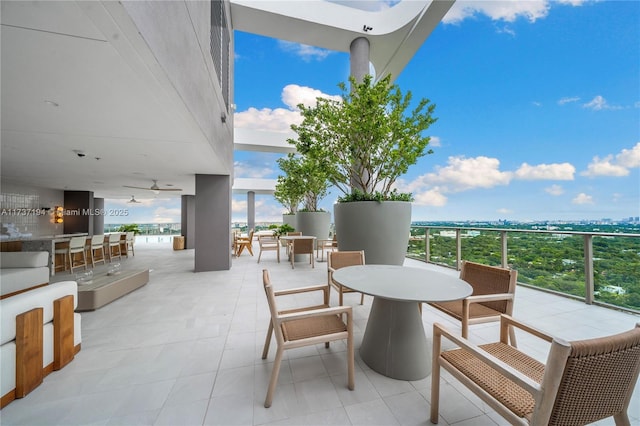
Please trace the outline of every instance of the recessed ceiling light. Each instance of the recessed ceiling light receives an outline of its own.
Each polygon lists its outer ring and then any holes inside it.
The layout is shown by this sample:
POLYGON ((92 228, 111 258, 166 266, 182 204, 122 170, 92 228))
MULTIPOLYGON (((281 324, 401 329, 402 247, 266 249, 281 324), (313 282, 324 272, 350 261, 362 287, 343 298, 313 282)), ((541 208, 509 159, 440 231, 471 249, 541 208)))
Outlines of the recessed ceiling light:
POLYGON ((168 184, 165 184, 165 186, 170 186, 168 187, 174 186, 174 185, 170 183, 166 183, 168 184))
POLYGON ((59 104, 53 101, 49 100, 44 100, 45 103, 51 106, 55 107, 59 107, 59 104))

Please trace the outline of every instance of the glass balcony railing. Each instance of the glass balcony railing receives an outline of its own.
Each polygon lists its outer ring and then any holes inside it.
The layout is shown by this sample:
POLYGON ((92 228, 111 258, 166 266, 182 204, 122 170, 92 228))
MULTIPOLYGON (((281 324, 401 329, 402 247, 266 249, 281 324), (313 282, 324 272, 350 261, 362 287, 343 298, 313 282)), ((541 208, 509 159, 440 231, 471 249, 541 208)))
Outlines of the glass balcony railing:
POLYGON ((518 283, 582 300, 589 304, 600 304, 625 310, 640 313, 640 234, 557 231, 434 226, 412 226, 407 257, 457 269, 463 259, 487 264, 507 266, 518 270, 518 283))

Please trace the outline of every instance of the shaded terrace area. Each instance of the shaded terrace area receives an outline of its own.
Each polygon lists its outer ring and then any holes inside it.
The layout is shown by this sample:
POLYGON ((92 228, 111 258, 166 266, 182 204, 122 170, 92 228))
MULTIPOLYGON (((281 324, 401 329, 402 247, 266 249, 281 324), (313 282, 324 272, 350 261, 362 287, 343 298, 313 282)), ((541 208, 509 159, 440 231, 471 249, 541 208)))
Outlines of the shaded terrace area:
MULTIPOLYGON (((345 295, 346 303, 354 305, 356 346, 356 388, 350 392, 346 386, 346 345, 339 343, 286 351, 272 407, 266 410, 263 405, 274 357, 274 344, 267 360, 261 360, 261 353, 269 319, 269 314, 261 280, 262 268, 269 269, 274 286, 279 289, 327 282, 326 263, 317 262, 314 270, 304 261, 292 269, 286 261, 277 264, 274 253, 264 253, 260 265, 257 261, 258 248, 256 242, 253 257, 245 253, 234 260, 230 271, 193 273, 193 250, 173 251, 170 244, 137 244, 135 257, 122 261, 123 268, 150 268, 150 281, 146 286, 96 311, 82 313, 82 349, 70 365, 45 377, 44 383, 23 399, 14 401, 0 412, 2 425, 79 424, 261 425, 265 424, 398 425, 428 424, 430 377, 412 382, 394 380, 373 372, 360 358, 358 352, 372 300, 368 295, 363 306, 358 305, 359 294, 345 295)), ((583 303, 519 286, 516 292, 514 316, 535 326, 570 340, 606 335, 630 329, 640 320, 639 316, 583 303)), ((508 424, 482 402, 445 374, 441 394, 440 425, 481 425, 508 424)), ((430 335, 432 322, 437 321, 459 331, 459 324, 428 307, 422 310, 425 329, 430 335)), ((479 343, 496 337, 497 325, 492 323, 471 326, 470 339, 479 343)), ((544 359, 547 346, 519 335, 519 346, 544 359)), ((636 388, 629 413, 633 425, 640 425, 640 391, 636 388)), ((406 265, 437 269, 454 275, 458 272, 407 259, 406 265)), ((337 305, 337 295, 332 291, 332 304, 337 305)))

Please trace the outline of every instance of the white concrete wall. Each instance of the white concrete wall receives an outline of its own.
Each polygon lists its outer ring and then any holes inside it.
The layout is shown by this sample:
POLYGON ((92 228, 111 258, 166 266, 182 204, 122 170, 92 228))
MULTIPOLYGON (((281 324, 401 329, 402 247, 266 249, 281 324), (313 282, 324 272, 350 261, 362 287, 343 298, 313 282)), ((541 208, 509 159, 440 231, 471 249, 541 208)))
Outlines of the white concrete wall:
MULTIPOLYGON (((226 111, 224 100, 210 53, 210 1, 122 1, 125 8, 185 104, 208 139, 213 149, 228 167, 229 176, 233 174, 233 111, 226 111), (220 118, 223 111, 228 119, 223 124, 220 118)), ((230 75, 233 76, 233 38, 231 33, 231 54, 230 75)), ((233 92, 231 88, 229 103, 233 104, 233 92)))

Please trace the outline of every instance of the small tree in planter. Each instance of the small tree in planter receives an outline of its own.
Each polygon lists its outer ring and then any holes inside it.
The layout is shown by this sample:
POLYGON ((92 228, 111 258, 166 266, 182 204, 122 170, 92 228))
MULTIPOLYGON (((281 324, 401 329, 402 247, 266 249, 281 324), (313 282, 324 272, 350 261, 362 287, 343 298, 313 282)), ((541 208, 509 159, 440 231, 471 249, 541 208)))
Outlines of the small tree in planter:
POLYGON ((319 98, 315 107, 298 106, 304 119, 301 124, 291 126, 298 136, 297 140, 291 141, 299 152, 319 163, 326 172, 328 180, 344 194, 334 208, 336 230, 340 250, 366 249, 367 263, 402 264, 405 257, 411 219, 411 194, 402 194, 393 190, 393 185, 398 177, 404 174, 420 157, 433 152, 427 148, 430 138, 422 133, 437 120, 432 116, 435 106, 427 99, 420 100, 415 108, 408 112, 412 97, 410 91, 403 95, 398 86, 391 83, 391 77, 387 76, 374 84, 372 76, 367 75, 360 84, 351 78, 351 91, 343 82, 339 86, 342 91, 342 101, 319 98), (386 208, 367 203, 363 208, 355 205, 364 201, 405 201, 400 206, 392 204, 387 214, 386 208), (343 210, 357 210, 351 219, 343 219, 343 210), (381 223, 374 223, 377 214, 381 223))
POLYGON ((304 196, 304 192, 303 183, 298 172, 299 166, 299 162, 293 154, 288 154, 288 157, 279 158, 277 162, 284 175, 278 175, 274 193, 274 198, 287 209, 287 214, 293 215, 297 212, 299 204, 301 203, 304 196))
POLYGON ((329 184, 327 179, 326 172, 318 162, 313 157, 290 154, 280 162, 286 165, 286 172, 288 176, 282 179, 290 179, 296 183, 298 191, 301 191, 303 208, 297 211, 295 229, 301 232, 305 235, 310 235, 325 239, 328 235, 330 220, 330 214, 320 209, 318 205, 319 201, 327 195, 329 184))

